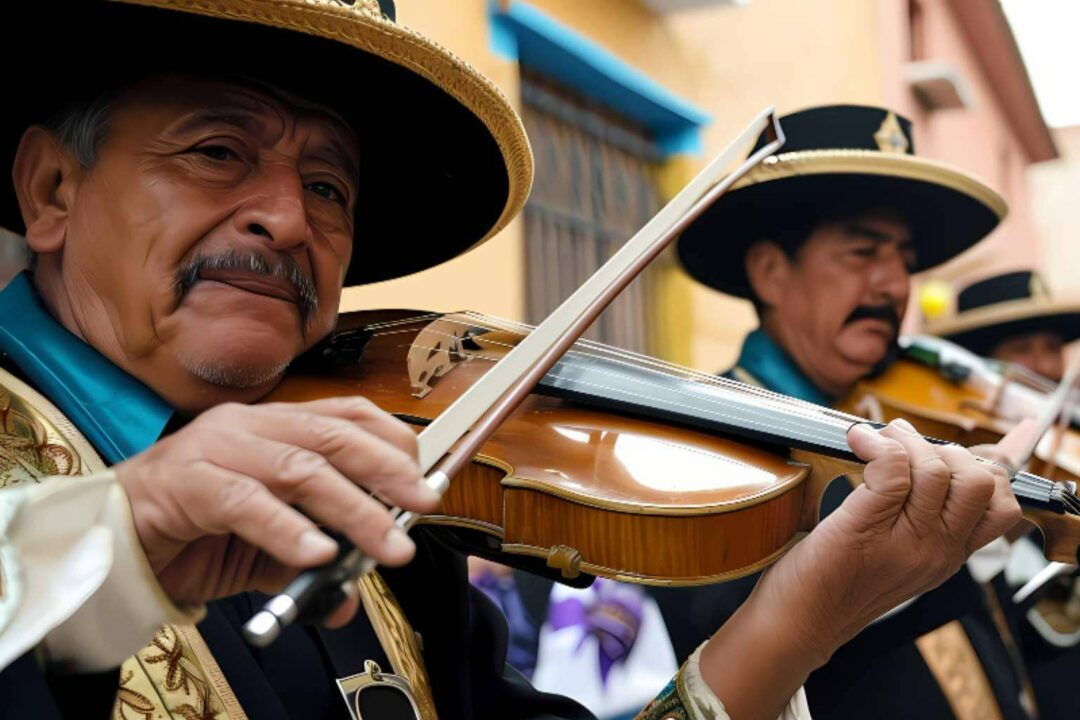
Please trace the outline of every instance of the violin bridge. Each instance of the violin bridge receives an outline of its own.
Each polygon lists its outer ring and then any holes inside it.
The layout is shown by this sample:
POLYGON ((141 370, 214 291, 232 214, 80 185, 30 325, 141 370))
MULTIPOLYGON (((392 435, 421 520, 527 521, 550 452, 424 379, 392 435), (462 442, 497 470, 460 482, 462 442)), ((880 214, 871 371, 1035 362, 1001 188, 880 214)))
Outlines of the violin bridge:
POLYGON ((416 335, 407 357, 408 374, 414 397, 421 399, 427 396, 431 391, 434 380, 447 374, 458 364, 470 358, 464 347, 464 341, 469 337, 470 327, 459 322, 439 318, 428 325, 416 335))

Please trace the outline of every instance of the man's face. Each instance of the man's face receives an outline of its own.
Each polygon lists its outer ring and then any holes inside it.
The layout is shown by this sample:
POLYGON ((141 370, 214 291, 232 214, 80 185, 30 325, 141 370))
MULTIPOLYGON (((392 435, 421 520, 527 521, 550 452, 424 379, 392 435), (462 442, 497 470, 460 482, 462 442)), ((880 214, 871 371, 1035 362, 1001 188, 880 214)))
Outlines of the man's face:
POLYGON ((753 248, 748 256, 748 269, 758 295, 766 305, 765 328, 793 358, 815 384, 829 394, 840 396, 884 359, 895 342, 908 300, 910 272, 914 259, 907 224, 890 213, 872 212, 843 221, 822 223, 815 227, 792 259, 772 242, 771 249, 753 248), (766 271, 754 271, 755 256, 773 254, 766 271))
POLYGON ((334 328, 343 278, 352 253, 357 181, 357 141, 351 130, 330 111, 239 85, 180 78, 160 78, 128 90, 110 111, 106 138, 93 168, 82 170, 69 205, 62 251, 39 258, 37 274, 57 272, 72 301, 69 320, 86 340, 180 408, 200 408, 213 399, 253 399, 278 382, 287 364, 334 328))
POLYGON ((1015 363, 1057 382, 1061 380, 1064 373, 1064 355, 1062 338, 1056 333, 1045 331, 1009 337, 1000 342, 992 351, 991 357, 998 360, 1015 363))

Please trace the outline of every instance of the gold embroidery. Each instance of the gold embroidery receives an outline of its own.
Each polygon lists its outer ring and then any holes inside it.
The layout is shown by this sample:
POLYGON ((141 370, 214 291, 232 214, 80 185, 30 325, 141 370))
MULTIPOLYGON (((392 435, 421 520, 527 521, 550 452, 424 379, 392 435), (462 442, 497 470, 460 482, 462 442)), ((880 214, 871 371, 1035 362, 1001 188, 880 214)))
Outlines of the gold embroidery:
POLYGON ((917 639, 916 644, 931 672, 937 681, 957 720, 1001 720, 1001 714, 991 687, 977 655, 960 622, 955 620, 917 639))
POLYGON ((0 385, 0 488, 31 481, 38 482, 44 477, 58 475, 70 476, 82 474, 82 467, 78 456, 50 422, 27 403, 7 389, 4 385, 0 385))
POLYGON ((1032 273, 1029 282, 1029 293, 1031 298, 1037 300, 1050 300, 1050 292, 1043 278, 1038 273, 1032 273))
POLYGON ((121 674, 121 685, 114 708, 114 720, 246 720, 246 716, 228 686, 214 680, 214 670, 220 676, 220 671, 194 628, 166 625, 159 630, 151 644, 124 663, 121 674))
POLYGON ((127 686, 135 677, 135 671, 126 668, 121 670, 120 686, 114 707, 113 717, 117 720, 156 720, 164 716, 158 712, 157 705, 146 695, 127 686), (130 714, 128 710, 135 714, 130 714))
POLYGON ((911 144, 906 137, 895 113, 889 112, 879 128, 873 135, 875 141, 880 151, 888 153, 905 154, 911 144))
POLYGON ((405 678, 411 685, 414 698, 422 720, 437 720, 433 696, 417 638, 391 590, 377 572, 370 572, 359 581, 360 595, 364 609, 374 628, 380 644, 386 653, 395 673, 405 678))

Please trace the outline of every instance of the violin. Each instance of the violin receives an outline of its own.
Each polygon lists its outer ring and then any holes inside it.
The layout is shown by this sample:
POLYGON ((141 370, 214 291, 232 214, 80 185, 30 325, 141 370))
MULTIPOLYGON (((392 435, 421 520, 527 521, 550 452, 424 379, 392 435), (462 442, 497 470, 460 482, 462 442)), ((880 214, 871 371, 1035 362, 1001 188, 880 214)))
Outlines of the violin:
MULTIPOLYGON (((929 435, 966 446, 996 442, 1016 424, 1026 418, 1042 417, 1052 406, 1056 384, 1022 367, 982 358, 959 346, 941 338, 925 336, 901 337, 901 354, 883 373, 861 381, 837 407, 881 423, 904 417, 929 435)), ((1059 421, 1048 426, 1035 447, 1027 467, 1034 473, 1053 480, 1077 482, 1080 478, 1080 410, 1074 390, 1063 404, 1059 421)))
MULTIPOLYGON (((653 585, 692 585, 719 582, 747 575, 775 561, 818 522, 822 493, 837 475, 857 475, 862 465, 846 446, 847 431, 862 418, 598 343, 580 340, 558 360, 524 401, 504 420, 450 485, 437 512, 423 517, 418 524, 464 529, 485 535, 507 565, 523 558, 537 558, 568 581, 587 575, 653 585)), ((531 333, 527 326, 471 312, 418 316, 400 312, 344 315, 341 329, 315 355, 314 362, 290 375, 267 400, 297 402, 335 395, 361 395, 418 428, 427 427, 531 333)), ((1080 537, 1080 504, 1068 485, 1019 472, 1012 484, 1027 517, 1044 529, 1048 558, 1076 564, 1080 537)))

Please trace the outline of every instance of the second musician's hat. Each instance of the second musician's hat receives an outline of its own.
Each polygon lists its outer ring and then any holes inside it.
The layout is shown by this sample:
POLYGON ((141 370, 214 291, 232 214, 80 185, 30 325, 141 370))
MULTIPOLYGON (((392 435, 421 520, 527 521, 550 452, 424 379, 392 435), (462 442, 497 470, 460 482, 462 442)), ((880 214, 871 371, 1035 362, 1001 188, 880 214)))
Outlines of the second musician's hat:
MULTIPOLYGON (((751 296, 743 260, 752 243, 811 226, 816 221, 837 219, 878 208, 898 213, 910 226, 918 271, 936 266, 963 252, 991 232, 1006 215, 1006 204, 998 194, 976 178, 946 164, 915 156, 910 121, 889 110, 875 107, 838 105, 815 107, 780 118, 787 140, 781 152, 760 163, 685 230, 678 242, 678 256, 689 274, 704 284, 734 296, 751 296)), ((763 135, 754 147, 755 151, 767 142, 763 135)))
POLYGON ((268 86, 333 109, 353 128, 360 142, 360 180, 355 227, 355 251, 345 279, 347 285, 380 281, 423 270, 450 259, 492 237, 520 211, 531 188, 533 166, 530 148, 520 119, 502 93, 478 71, 430 39, 397 23, 394 0, 37 0, 18 0, 5 5, 5 34, 0 48, 7 101, 0 117, 0 168, 9 180, 0 184, 0 226, 19 233, 24 226, 10 181, 12 162, 21 135, 29 125, 50 120, 74 103, 91 103, 129 84, 157 74, 192 75, 268 86))
POLYGON ((995 275, 969 285, 958 294, 954 315, 928 323, 925 329, 927 333, 945 338, 980 355, 989 355, 998 343, 1010 337, 1039 332, 1049 332, 1059 336, 1065 344, 1080 338, 1080 298, 1065 300, 1053 298, 1041 276, 1032 271, 1024 270, 995 275))

